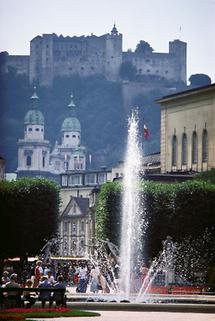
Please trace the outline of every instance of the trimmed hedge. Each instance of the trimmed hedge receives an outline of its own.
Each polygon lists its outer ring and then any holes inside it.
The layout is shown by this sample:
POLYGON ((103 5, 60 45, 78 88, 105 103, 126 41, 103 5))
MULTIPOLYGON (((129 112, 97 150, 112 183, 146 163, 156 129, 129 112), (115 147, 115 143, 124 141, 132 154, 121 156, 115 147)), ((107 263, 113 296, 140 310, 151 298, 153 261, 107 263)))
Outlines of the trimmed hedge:
POLYGON ((57 227, 59 208, 59 189, 55 183, 45 179, 35 179, 26 178, 11 182, 3 181, 0 182, 0 218, 1 222, 0 227, 0 257, 4 258, 16 256, 23 257, 27 255, 37 255, 44 244, 46 238, 47 240, 57 232, 57 227))
MULTIPOLYGON (((188 242, 194 244, 196 239, 198 255, 196 261, 201 266, 199 258, 204 258, 204 267, 206 260, 208 266, 215 263, 215 256, 210 254, 215 252, 215 185, 199 179, 182 183, 174 184, 166 184, 150 182, 143 182, 141 188, 145 209, 145 219, 147 222, 147 227, 146 236, 144 242, 144 253, 147 259, 151 259, 158 255, 163 246, 162 241, 166 239, 167 235, 172 236, 174 241, 180 244, 188 242), (198 244, 202 239, 202 245, 198 244)), ((121 199, 121 187, 119 182, 112 182, 103 186, 99 195, 96 208, 96 235, 98 239, 109 239, 114 243, 119 245, 120 237, 120 225, 121 211, 120 207, 121 199)))
POLYGON ((102 240, 110 239, 113 243, 118 244, 118 237, 120 222, 120 218, 121 212, 120 208, 121 190, 121 184, 117 182, 108 182, 103 185, 100 191, 99 196, 96 203, 96 238, 102 240))

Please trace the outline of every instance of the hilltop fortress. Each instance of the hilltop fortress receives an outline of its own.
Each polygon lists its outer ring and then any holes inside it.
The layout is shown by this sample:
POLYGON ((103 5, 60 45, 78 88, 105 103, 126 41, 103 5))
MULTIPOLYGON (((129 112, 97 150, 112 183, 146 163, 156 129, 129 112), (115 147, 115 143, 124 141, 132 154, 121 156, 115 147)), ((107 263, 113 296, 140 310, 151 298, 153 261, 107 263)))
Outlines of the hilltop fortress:
POLYGON ((115 24, 110 33, 101 36, 89 35, 91 36, 69 37, 58 36, 55 34, 44 34, 41 36, 37 36, 30 41, 30 56, 7 55, 5 61, 5 70, 7 71, 9 67, 15 67, 18 73, 28 75, 31 84, 37 83, 42 86, 51 86, 55 77, 67 77, 77 74, 84 77, 94 75, 104 75, 108 80, 115 81, 119 80, 119 73, 122 63, 126 62, 130 62, 136 67, 137 75, 151 75, 160 77, 164 79, 182 82, 186 83, 186 43, 179 40, 175 40, 169 43, 169 53, 159 53, 150 51, 141 53, 131 51, 123 52, 122 47, 123 36, 117 31, 115 24))

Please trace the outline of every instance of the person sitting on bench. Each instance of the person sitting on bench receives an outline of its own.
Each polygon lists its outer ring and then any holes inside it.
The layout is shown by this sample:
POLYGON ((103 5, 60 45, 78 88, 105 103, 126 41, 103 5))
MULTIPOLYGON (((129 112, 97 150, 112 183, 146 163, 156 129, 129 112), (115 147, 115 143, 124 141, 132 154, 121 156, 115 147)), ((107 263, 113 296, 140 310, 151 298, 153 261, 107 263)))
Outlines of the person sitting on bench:
POLYGON ((52 299, 56 303, 56 307, 65 307, 66 305, 66 300, 65 296, 66 286, 65 287, 63 276, 59 275, 57 278, 57 282, 54 286, 55 289, 64 289, 64 292, 63 290, 58 292, 54 292, 52 299))

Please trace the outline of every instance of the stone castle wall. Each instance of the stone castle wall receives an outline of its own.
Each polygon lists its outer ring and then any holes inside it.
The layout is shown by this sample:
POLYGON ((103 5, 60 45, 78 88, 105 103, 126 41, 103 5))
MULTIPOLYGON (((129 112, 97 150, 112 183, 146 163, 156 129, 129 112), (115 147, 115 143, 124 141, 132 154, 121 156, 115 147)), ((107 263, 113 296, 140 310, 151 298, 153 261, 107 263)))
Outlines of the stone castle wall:
POLYGON ((76 74, 84 77, 92 75, 101 74, 105 75, 109 80, 116 80, 118 76, 119 70, 122 60, 122 35, 104 35, 100 37, 94 36, 69 37, 57 36, 55 34, 49 35, 44 34, 42 37, 38 36, 31 41, 30 70, 30 83, 37 81, 43 85, 50 85, 56 76, 70 76, 76 74))
POLYGON ((59 76, 69 76, 77 74, 83 77, 93 75, 102 74, 109 80, 114 81, 118 81, 120 67, 122 62, 129 61, 137 68, 137 75, 154 75, 168 80, 181 81, 186 83, 186 43, 176 40, 169 43, 169 53, 151 53, 143 54, 132 52, 122 52, 122 34, 112 33, 100 36, 90 35, 92 36, 68 37, 58 36, 55 34, 44 34, 33 39, 30 44, 30 57, 26 56, 8 56, 7 63, 18 68, 18 72, 24 72, 29 74, 30 83, 38 82, 40 85, 49 86, 52 84, 54 77, 59 76))
POLYGON ((11 67, 15 69, 16 69, 17 73, 20 74, 24 74, 28 76, 29 74, 29 56, 15 55, 7 55, 5 61, 5 71, 8 72, 10 68, 11 67))
POLYGON ((136 67, 137 71, 137 75, 141 76, 142 75, 151 75, 155 76, 169 80, 180 81, 186 83, 186 43, 176 40, 174 41, 169 43, 169 53, 159 53, 149 52, 145 53, 125 52, 123 54, 123 62, 130 62, 136 67))

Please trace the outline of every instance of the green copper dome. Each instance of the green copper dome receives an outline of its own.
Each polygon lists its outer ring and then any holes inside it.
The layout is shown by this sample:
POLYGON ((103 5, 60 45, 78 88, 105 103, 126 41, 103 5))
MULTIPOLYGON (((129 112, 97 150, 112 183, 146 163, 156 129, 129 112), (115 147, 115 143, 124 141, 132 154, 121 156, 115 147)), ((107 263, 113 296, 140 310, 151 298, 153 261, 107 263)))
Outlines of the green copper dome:
POLYGON ((77 132, 81 132, 81 126, 79 120, 75 117, 69 117, 65 119, 62 124, 61 131, 67 131, 71 132, 73 131, 77 132))
POLYGON ((38 110, 36 109, 32 109, 34 110, 29 110, 25 116, 24 120, 24 124, 40 125, 44 125, 44 117, 42 113, 38 110))
POLYGON ((24 120, 24 124, 27 125, 27 124, 34 125, 44 125, 44 117, 40 110, 38 110, 39 98, 36 92, 36 87, 34 87, 34 92, 32 96, 31 97, 31 108, 26 114, 24 120))

